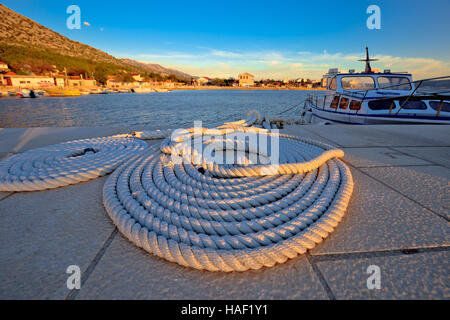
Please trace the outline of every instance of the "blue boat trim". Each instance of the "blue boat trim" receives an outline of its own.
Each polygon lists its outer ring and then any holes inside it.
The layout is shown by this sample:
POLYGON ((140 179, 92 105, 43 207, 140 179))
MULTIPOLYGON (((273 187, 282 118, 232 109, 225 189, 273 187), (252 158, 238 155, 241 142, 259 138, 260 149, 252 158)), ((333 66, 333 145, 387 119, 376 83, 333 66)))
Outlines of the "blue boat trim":
POLYGON ((334 111, 326 110, 317 108, 314 104, 311 104, 312 107, 317 110, 335 114, 339 114, 347 116, 366 117, 381 118, 379 117, 388 118, 403 118, 431 120, 437 120, 435 119, 444 120, 449 120, 450 122, 450 117, 446 116, 442 116, 436 117, 436 116, 414 115, 400 115, 372 114, 362 114, 364 115, 358 114, 349 113, 334 111))

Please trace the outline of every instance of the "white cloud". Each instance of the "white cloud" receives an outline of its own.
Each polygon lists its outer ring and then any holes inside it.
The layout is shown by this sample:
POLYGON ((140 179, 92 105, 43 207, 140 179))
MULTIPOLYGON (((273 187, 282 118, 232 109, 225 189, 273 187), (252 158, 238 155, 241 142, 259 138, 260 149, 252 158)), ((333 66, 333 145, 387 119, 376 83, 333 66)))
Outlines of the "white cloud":
MULTIPOLYGON (((319 79, 329 68, 336 67, 342 70, 354 69, 359 70, 364 70, 364 63, 356 61, 364 57, 365 52, 342 54, 344 53, 329 53, 326 49, 321 53, 315 53, 303 51, 297 52, 257 51, 238 52, 202 47, 197 47, 198 53, 176 52, 167 52, 147 54, 141 54, 136 56, 124 55, 119 56, 132 58, 160 64, 167 67, 175 68, 194 75, 201 75, 215 77, 235 77, 240 73, 245 71, 253 73, 258 80, 267 77, 281 79, 286 77, 295 78, 300 77, 304 78, 319 79)), ((431 58, 403 57, 396 57, 388 55, 375 55, 379 61, 372 63, 372 67, 382 69, 388 68, 394 71, 408 71, 412 73, 415 79, 445 75, 450 74, 450 61, 443 61, 431 58)))

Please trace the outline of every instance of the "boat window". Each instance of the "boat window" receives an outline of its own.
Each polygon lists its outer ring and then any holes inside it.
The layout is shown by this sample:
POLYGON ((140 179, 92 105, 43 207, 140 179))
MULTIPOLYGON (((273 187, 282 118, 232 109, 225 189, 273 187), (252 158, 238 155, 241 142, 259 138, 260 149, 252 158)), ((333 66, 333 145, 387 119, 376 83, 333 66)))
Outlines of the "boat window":
POLYGON ((350 104, 350 110, 359 110, 361 106, 361 101, 352 100, 350 104))
POLYGON ((365 76, 361 76, 359 77, 343 77, 341 80, 341 85, 343 89, 364 90, 370 89, 374 89, 375 87, 375 82, 373 78, 371 77, 365 76))
MULTIPOLYGON (((439 110, 440 101, 430 101, 429 105, 430 103, 431 108, 437 111, 439 110)), ((441 111, 446 112, 450 112, 450 103, 448 102, 443 102, 442 104, 441 111)))
POLYGON ((347 109, 349 105, 349 99, 347 98, 341 98, 339 108, 342 109, 347 109))
POLYGON ((337 89, 336 82, 336 77, 333 77, 331 81, 329 87, 330 90, 335 90, 337 89))
MULTIPOLYGON (((392 102, 392 100, 375 100, 369 102, 368 105, 371 110, 389 110, 391 106, 392 102)), ((394 110, 395 106, 395 104, 393 108, 394 110)))
POLYGON ((339 96, 335 96, 333 100, 330 105, 330 108, 332 108, 336 109, 339 103, 339 96))
POLYGON ((408 78, 404 77, 386 77, 382 76, 384 77, 378 77, 378 84, 380 89, 387 88, 391 90, 411 90, 411 84, 408 78))
POLYGON ((402 100, 400 100, 399 104, 402 108, 403 109, 414 109, 423 110, 427 109, 426 104, 422 101, 418 101, 408 100, 405 105, 405 99, 402 100))

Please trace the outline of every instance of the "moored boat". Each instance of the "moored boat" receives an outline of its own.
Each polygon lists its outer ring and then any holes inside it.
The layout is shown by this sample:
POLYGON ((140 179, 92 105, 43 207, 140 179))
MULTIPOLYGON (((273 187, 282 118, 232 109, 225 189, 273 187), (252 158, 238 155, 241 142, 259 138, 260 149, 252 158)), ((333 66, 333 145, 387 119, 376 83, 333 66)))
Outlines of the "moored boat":
POLYGON ((80 96, 81 94, 79 90, 77 89, 50 89, 46 90, 47 94, 52 97, 59 97, 76 96, 80 96))
POLYGON ((155 92, 155 89, 150 88, 136 87, 132 89, 131 88, 132 92, 137 93, 148 93, 155 92))
POLYGON ((336 69, 330 69, 328 73, 323 76, 322 85, 326 89, 325 94, 308 95, 303 112, 304 118, 311 118, 310 122, 325 124, 333 123, 356 124, 404 124, 408 123, 421 124, 450 124, 450 99, 449 90, 441 86, 450 84, 450 76, 413 81, 411 73, 395 73, 388 70, 381 72, 373 72, 369 62, 377 59, 370 59, 368 50, 366 47, 366 59, 362 60, 366 62, 365 72, 355 73, 353 69, 346 73, 341 73, 336 69))

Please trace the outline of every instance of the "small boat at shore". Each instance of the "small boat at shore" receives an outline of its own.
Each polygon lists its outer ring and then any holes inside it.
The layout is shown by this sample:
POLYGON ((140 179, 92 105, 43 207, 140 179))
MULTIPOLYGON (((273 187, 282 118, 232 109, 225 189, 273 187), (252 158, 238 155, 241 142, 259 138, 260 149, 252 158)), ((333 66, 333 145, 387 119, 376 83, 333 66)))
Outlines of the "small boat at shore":
POLYGON ((366 47, 366 59, 360 61, 366 62, 365 72, 355 73, 353 69, 346 73, 341 73, 336 69, 330 69, 328 73, 323 76, 322 85, 326 90, 325 94, 309 95, 305 102, 302 117, 307 123, 328 124, 334 123, 355 124, 450 124, 450 90, 446 87, 450 85, 450 76, 413 81, 411 74, 402 72, 392 73, 388 70, 377 73, 373 72, 369 62, 377 59, 370 59, 368 49, 366 47))
POLYGON ((151 88, 135 87, 136 88, 132 88, 131 91, 135 93, 148 93, 155 92, 155 89, 151 88))
POLYGON ((81 92, 77 89, 48 89, 50 90, 46 90, 47 94, 52 97, 61 97, 76 96, 80 96, 81 94, 81 92))
POLYGON ((28 90, 24 89, 18 92, 17 91, 17 96, 19 96, 21 98, 38 98, 38 94, 33 90, 28 90))
POLYGON ((104 91, 98 88, 94 88, 96 89, 92 89, 88 92, 90 92, 90 94, 102 94, 103 92, 104 91))

